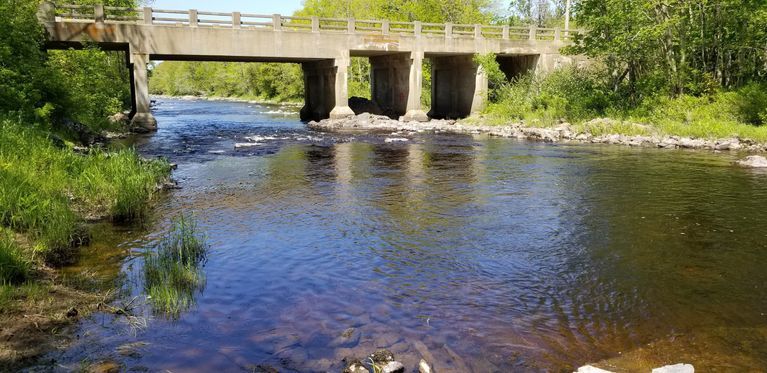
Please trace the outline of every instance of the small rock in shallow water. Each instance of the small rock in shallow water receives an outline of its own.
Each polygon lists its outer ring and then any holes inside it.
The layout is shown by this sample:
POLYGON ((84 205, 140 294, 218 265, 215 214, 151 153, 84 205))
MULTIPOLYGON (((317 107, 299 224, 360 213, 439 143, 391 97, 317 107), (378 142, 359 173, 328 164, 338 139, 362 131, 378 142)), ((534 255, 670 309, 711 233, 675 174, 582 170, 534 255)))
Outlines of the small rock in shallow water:
POLYGON ((680 363, 681 364, 669 365, 658 368, 653 369, 651 373, 694 373, 694 369, 693 365, 680 363))
POLYGON ((421 373, 432 373, 431 367, 429 365, 425 360, 421 359, 418 366, 418 372, 421 373))
POLYGON ((382 349, 377 351, 370 355, 370 357, 374 363, 385 364, 394 361, 394 355, 390 351, 385 349, 382 349))
POLYGON ((760 156, 753 156, 753 155, 745 158, 736 162, 738 165, 746 167, 757 168, 767 168, 767 158, 760 156))
POLYGON ((368 369, 358 360, 352 360, 343 371, 343 373, 369 373, 368 369))
POLYGON ((90 366, 87 370, 90 373, 118 373, 121 369, 120 365, 113 361, 104 361, 90 366))
POLYGON ((387 143, 404 142, 406 142, 410 140, 406 138, 386 138, 385 141, 387 143))
POLYGON ((397 361, 392 361, 383 366, 381 370, 382 373, 403 373, 405 372, 405 368, 403 364, 397 361))

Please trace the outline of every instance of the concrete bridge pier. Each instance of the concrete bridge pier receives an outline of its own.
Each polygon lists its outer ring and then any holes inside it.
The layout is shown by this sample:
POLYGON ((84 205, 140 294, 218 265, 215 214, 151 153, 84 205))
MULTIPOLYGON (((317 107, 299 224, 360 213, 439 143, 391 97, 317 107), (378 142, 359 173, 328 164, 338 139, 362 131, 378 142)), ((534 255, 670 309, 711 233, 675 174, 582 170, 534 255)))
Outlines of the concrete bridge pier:
POLYGON ((134 102, 133 115, 131 119, 131 126, 135 128, 143 128, 150 131, 155 131, 157 128, 157 122, 150 110, 150 100, 148 87, 147 66, 150 60, 148 54, 135 53, 131 53, 132 77, 132 90, 134 102))
POLYGON ((332 78, 334 79, 334 94, 335 98, 333 107, 329 114, 329 119, 339 119, 354 116, 353 110, 349 107, 348 100, 348 69, 351 63, 351 59, 347 51, 346 55, 341 58, 337 58, 334 60, 335 68, 332 78))
POLYGON ((300 117, 302 121, 319 120, 328 118, 337 119, 355 115, 348 105, 348 91, 347 72, 350 60, 341 58, 316 61, 302 62, 302 68, 304 75, 304 105, 300 112, 300 117))
POLYGON ((335 68, 333 60, 322 60, 302 63, 302 68, 304 76, 304 105, 300 112, 300 117, 302 121, 316 120, 320 120, 328 117, 330 112, 335 107, 335 68))
POLYGON ((440 119, 448 118, 452 119, 463 118, 481 111, 486 106, 488 87, 487 76, 480 66, 473 61, 473 55, 461 55, 457 56, 437 56, 431 57, 432 63, 432 106, 428 117, 440 119))
POLYGON ((402 116, 409 121, 427 121, 428 117, 421 107, 422 64, 423 58, 423 53, 412 52, 401 53, 373 56, 369 58, 371 65, 371 99, 382 109, 385 114, 395 118, 402 116))

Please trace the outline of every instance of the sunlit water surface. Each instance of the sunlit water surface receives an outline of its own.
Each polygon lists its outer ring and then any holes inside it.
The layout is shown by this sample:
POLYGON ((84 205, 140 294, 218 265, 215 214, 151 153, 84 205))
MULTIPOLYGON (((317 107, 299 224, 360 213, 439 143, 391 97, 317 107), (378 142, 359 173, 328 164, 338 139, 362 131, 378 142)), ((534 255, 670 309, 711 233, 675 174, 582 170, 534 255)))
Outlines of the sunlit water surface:
POLYGON ((116 305, 132 300, 137 314, 149 317, 146 328, 131 329, 122 318, 100 313, 82 322, 75 345, 53 356, 66 368, 106 358, 118 361, 127 369, 157 371, 249 371, 272 367, 280 371, 341 371, 344 356, 363 357, 378 348, 388 348, 411 370, 423 356, 440 372, 566 371, 599 360, 628 370, 684 361, 704 370, 761 370, 767 365, 767 174, 731 166, 736 155, 575 144, 555 144, 444 134, 331 134, 310 131, 284 108, 243 103, 161 100, 155 108, 160 131, 135 142, 145 156, 163 156, 180 165, 174 175, 182 188, 159 198, 151 220, 142 227, 103 227, 73 272, 85 270, 96 278, 112 279, 117 275, 125 294, 116 305), (143 300, 142 254, 154 249, 171 216, 193 211, 211 246, 205 268, 206 284, 196 296, 196 304, 175 320, 153 313, 143 300), (233 148, 253 135, 260 146, 233 148), (117 348, 131 342, 142 342, 131 354, 117 348), (409 142, 385 142, 386 137, 408 137, 409 142))

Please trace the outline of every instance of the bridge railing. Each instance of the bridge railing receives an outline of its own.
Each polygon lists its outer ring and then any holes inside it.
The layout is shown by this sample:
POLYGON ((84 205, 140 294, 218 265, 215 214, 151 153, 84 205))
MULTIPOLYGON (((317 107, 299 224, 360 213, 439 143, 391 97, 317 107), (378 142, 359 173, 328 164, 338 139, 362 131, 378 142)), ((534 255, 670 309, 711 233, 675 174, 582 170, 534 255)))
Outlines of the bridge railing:
POLYGON ((284 16, 277 14, 270 15, 233 12, 232 13, 191 10, 177 10, 159 9, 148 7, 138 8, 115 7, 99 5, 56 5, 48 3, 53 9, 54 21, 83 22, 121 23, 186 27, 204 27, 309 32, 357 33, 375 35, 397 35, 454 38, 518 40, 562 42, 571 41, 574 35, 581 30, 564 30, 557 28, 547 28, 494 25, 409 22, 399 22, 384 20, 359 20, 343 18, 331 18, 284 16))

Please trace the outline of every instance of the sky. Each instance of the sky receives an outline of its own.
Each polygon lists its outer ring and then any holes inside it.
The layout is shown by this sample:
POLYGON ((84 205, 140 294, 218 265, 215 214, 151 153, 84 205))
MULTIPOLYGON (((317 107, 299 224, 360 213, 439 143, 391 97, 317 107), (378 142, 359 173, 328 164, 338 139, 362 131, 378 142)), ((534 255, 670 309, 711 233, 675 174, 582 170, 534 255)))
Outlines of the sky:
POLYGON ((213 1, 209 0, 156 0, 152 1, 143 1, 154 8, 165 9, 180 10, 195 9, 203 11, 229 12, 238 11, 242 13, 271 14, 275 14, 290 15, 301 7, 302 0, 217 0, 213 1))

